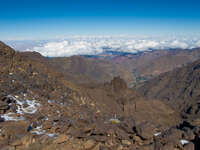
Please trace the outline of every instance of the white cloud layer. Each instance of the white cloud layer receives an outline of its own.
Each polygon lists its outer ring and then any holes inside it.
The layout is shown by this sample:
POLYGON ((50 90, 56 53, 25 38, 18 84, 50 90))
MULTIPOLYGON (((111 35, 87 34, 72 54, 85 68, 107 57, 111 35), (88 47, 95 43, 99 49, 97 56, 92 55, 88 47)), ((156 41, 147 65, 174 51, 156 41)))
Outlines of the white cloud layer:
POLYGON ((200 47, 200 38, 187 38, 183 37, 179 38, 169 38, 171 37, 165 38, 154 38, 148 37, 144 38, 124 37, 71 37, 73 38, 68 38, 63 40, 47 41, 31 48, 26 49, 26 51, 36 51, 40 53, 45 56, 54 57, 70 56, 75 55, 94 55, 99 54, 103 52, 110 51, 124 52, 135 53, 143 51, 146 51, 154 49, 168 49, 175 48, 190 49, 198 47, 200 47))

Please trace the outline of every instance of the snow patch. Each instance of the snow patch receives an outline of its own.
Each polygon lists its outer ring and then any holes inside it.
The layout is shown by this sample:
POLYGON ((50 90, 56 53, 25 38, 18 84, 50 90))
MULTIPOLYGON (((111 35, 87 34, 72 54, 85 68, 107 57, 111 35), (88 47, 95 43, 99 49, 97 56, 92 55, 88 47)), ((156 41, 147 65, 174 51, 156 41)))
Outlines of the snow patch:
POLYGON ((46 131, 42 129, 42 125, 41 125, 39 126, 38 126, 35 128, 31 130, 31 132, 32 134, 41 135, 45 134, 46 135, 53 138, 54 137, 58 135, 57 133, 46 133, 46 131))
POLYGON ((153 135, 155 136, 157 136, 161 135, 161 132, 158 132, 153 135))
POLYGON ((185 145, 189 143, 189 141, 182 139, 181 138, 180 143, 183 145, 185 145))
MULTIPOLYGON (((40 107, 40 103, 36 102, 36 100, 18 100, 19 96, 15 96, 9 95, 7 97, 14 100, 16 103, 16 113, 12 112, 10 112, 6 114, 1 115, 2 119, 3 117, 5 121, 14 121, 25 120, 23 116, 21 115, 26 114, 32 114, 36 113, 39 107, 40 107)), ((12 104, 13 103, 8 104, 11 106, 12 104)))
POLYGON ((61 116, 60 111, 59 110, 55 111, 57 112, 59 119, 61 116))
POLYGON ((50 137, 54 137, 58 135, 59 134, 50 133, 45 134, 50 137))
POLYGON ((50 104, 55 103, 57 102, 54 100, 48 100, 49 105, 50 104))
POLYGON ((31 133, 39 135, 45 134, 47 132, 44 130, 42 130, 42 125, 40 126, 38 126, 31 131, 31 133))
POLYGON ((40 107, 40 104, 38 103, 34 100, 26 100, 25 102, 27 103, 28 107, 25 107, 27 108, 22 107, 22 111, 29 114, 33 114, 37 112, 38 107, 40 107))
POLYGON ((23 101, 16 100, 17 106, 17 112, 20 114, 26 113, 29 114, 33 114, 37 112, 38 107, 40 107, 40 104, 38 103, 34 100, 21 100, 23 101), (26 103, 27 107, 23 105, 25 105, 26 103))
POLYGON ((1 115, 1 119, 2 118, 6 121, 17 121, 24 120, 24 117, 20 116, 16 116, 18 115, 15 113, 10 113, 12 112, 5 114, 1 115))

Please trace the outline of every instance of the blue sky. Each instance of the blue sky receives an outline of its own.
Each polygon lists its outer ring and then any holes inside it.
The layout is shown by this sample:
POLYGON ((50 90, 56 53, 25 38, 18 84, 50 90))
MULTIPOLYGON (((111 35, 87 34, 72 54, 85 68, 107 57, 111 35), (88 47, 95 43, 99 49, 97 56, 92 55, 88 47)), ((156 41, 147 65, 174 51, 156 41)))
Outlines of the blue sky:
POLYGON ((200 34, 200 13, 199 8, 200 4, 200 0, 2 0, 0 7, 0 40, 15 39, 47 39, 63 37, 70 35, 117 35, 121 34, 138 35, 154 35, 152 36, 170 34, 200 34))

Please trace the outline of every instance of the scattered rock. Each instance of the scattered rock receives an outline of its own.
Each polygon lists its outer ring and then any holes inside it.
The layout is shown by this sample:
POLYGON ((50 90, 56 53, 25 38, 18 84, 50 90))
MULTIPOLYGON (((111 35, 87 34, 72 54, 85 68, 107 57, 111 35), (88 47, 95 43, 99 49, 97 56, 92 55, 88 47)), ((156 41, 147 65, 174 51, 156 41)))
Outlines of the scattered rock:
POLYGON ((155 129, 155 125, 149 122, 145 122, 143 123, 142 123, 136 126, 136 131, 139 136, 144 139, 152 139, 153 138, 155 129))
POLYGON ((188 144, 184 146, 184 150, 195 150, 195 148, 194 144, 190 142, 189 144, 188 142, 188 144))
POLYGON ((26 148, 30 146, 29 145, 33 144, 34 142, 35 144, 35 140, 32 136, 28 135, 27 135, 25 136, 21 139, 22 144, 26 147, 26 148))
POLYGON ((9 106, 6 102, 0 101, 0 110, 4 110, 5 111, 9 109, 9 106))
POLYGON ((52 126, 52 122, 50 121, 45 121, 43 124, 43 129, 46 130, 51 128, 52 126))
POLYGON ((22 145, 22 141, 18 139, 16 140, 12 143, 9 145, 14 146, 18 146, 22 145))
POLYGON ((125 145, 129 146, 130 144, 131 146, 131 142, 128 140, 122 140, 122 144, 125 145))
POLYGON ((59 135, 54 141, 55 144, 60 144, 65 142, 69 140, 69 137, 67 135, 61 134, 63 135, 59 135))
POLYGON ((85 149, 88 150, 86 149, 90 149, 95 146, 96 142, 93 140, 89 140, 87 141, 83 144, 85 149))

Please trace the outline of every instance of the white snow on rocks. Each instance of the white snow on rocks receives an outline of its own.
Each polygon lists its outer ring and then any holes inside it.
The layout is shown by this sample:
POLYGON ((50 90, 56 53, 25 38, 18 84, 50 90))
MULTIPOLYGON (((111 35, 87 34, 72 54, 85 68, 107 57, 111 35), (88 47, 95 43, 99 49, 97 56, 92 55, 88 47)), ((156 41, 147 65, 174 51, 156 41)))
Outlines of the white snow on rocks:
POLYGON ((49 105, 50 104, 57 103, 55 100, 48 100, 49 105))
POLYGON ((47 131, 43 130, 42 129, 42 125, 40 126, 38 126, 31 131, 31 133, 39 135, 45 134, 44 133, 47 131))
POLYGON ((23 107, 23 105, 21 108, 24 113, 32 114, 36 113, 38 109, 40 106, 41 105, 34 100, 25 100, 25 102, 28 106, 27 107, 23 107))
POLYGON ((157 136, 161 135, 161 132, 158 132, 153 135, 155 136, 157 136))
POLYGON ((19 100, 16 98, 13 99, 16 100, 17 108, 17 113, 22 114, 26 113, 29 114, 33 114, 37 112, 37 110, 40 106, 41 105, 37 102, 35 101, 37 100, 19 100))
MULTIPOLYGON (((15 96, 9 95, 6 97, 13 99, 16 103, 16 112, 10 112, 6 114, 1 115, 2 119, 3 117, 5 121, 15 121, 24 120, 26 119, 22 116, 25 114, 32 114, 36 113, 39 107, 40 107, 40 103, 36 102, 36 100, 31 100, 25 99, 27 100, 21 99, 19 99, 19 96, 15 96)), ((10 106, 14 104, 15 103, 11 103, 9 104, 10 106)))
POLYGON ((44 135, 44 134, 52 138, 58 135, 58 133, 48 133, 44 130, 42 129, 42 125, 38 126, 36 128, 32 129, 31 133, 33 134, 40 135, 44 135))
POLYGON ((54 137, 58 135, 59 134, 50 133, 45 134, 50 137, 54 137))
POLYGON ((57 112, 59 119, 61 116, 61 114, 59 110, 55 111, 57 112))
POLYGON ((5 114, 1 115, 1 119, 2 118, 6 121, 15 121, 24 120, 24 117, 23 116, 19 116, 15 113, 10 113, 12 112, 5 114))
POLYGON ((180 143, 183 145, 185 145, 189 143, 189 141, 182 139, 181 138, 180 143))

